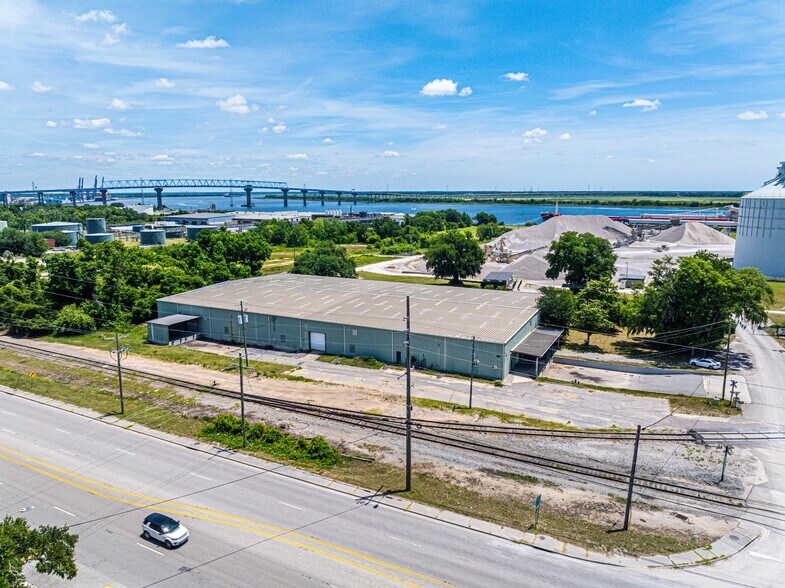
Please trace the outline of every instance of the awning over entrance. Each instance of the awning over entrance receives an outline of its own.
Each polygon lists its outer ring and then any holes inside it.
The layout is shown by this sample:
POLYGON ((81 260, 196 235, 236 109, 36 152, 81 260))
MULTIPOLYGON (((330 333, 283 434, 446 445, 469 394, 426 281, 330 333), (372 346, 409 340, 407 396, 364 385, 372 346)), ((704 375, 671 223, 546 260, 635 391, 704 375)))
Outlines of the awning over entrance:
POLYGON ((563 329, 537 327, 511 352, 511 371, 517 372, 536 377, 547 367, 557 349, 559 339, 563 333, 563 329))
POLYGON ((550 350, 553 345, 562 335, 563 329, 536 327, 513 351, 513 353, 535 357, 542 357, 550 350))
POLYGON ((193 315, 178 314, 175 314, 148 321, 148 341, 155 344, 168 345, 178 345, 188 341, 195 340, 198 336, 198 321, 201 317, 193 315))
POLYGON ((149 324, 153 324, 169 326, 174 325, 192 320, 195 320, 201 317, 193 315, 177 314, 167 316, 158 318, 146 322, 149 324))

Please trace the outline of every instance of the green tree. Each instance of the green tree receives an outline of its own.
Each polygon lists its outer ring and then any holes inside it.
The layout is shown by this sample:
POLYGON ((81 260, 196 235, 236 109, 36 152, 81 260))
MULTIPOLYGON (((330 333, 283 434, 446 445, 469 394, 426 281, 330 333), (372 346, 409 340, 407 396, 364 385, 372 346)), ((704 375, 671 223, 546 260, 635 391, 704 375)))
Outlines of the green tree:
POLYGON ((617 257, 608 241, 588 233, 579 234, 573 231, 563 233, 558 240, 552 243, 550 249, 545 258, 549 265, 546 275, 549 279, 557 279, 562 272, 566 272, 566 280, 567 284, 585 285, 588 281, 605 277, 609 278, 613 276, 617 257))
POLYGON ((537 304, 540 309, 540 319, 542 323, 562 327, 568 327, 572 325, 577 307, 577 301, 575 295, 567 289, 548 287, 541 288, 541 296, 537 299, 537 304))
POLYGON ((590 338, 594 332, 607 333, 612 333, 616 331, 616 326, 609 318, 607 310, 600 301, 588 301, 580 304, 576 312, 574 320, 574 327, 580 330, 586 331, 586 346, 590 345, 590 338))
POLYGON ((498 225, 498 218, 493 214, 488 213, 484 211, 480 211, 474 216, 475 224, 479 226, 493 223, 498 225))
POLYGON ((728 321, 733 317, 755 324, 764 323, 767 319, 766 306, 773 302, 773 290, 759 271, 753 268, 734 269, 729 260, 705 251, 701 251, 692 256, 675 259, 668 257, 655 261, 650 274, 651 279, 642 292, 634 296, 625 313, 625 324, 631 333, 669 334, 667 340, 672 343, 708 347, 720 347, 723 343, 728 321))
POLYGON ((95 331, 96 327, 94 319, 87 313, 75 304, 70 304, 61 308, 54 322, 55 329, 57 333, 82 332, 90 332, 95 331))
POLYGON ((371 224, 373 230, 379 237, 381 239, 398 237, 402 232, 401 226, 390 217, 381 217, 373 220, 371 224))
POLYGON ((79 536, 69 532, 67 527, 40 526, 32 529, 24 518, 12 518, 7 515, 0 525, 0 585, 12 588, 21 588, 27 585, 23 572, 23 566, 29 562, 35 562, 35 568, 38 573, 57 576, 71 581, 77 574, 77 568, 74 558, 74 550, 79 536))
POLYGON ((483 242, 489 241, 498 237, 510 230, 505 227, 496 223, 488 223, 480 224, 477 228, 476 234, 478 239, 483 242))
POLYGON ((294 262, 291 273, 298 274, 352 278, 356 278, 356 267, 354 261, 348 257, 346 249, 329 242, 318 242, 313 248, 299 254, 294 262))
POLYGON ((592 280, 587 283, 586 287, 581 290, 578 296, 580 303, 596 302, 600 304, 605 310, 609 319, 615 324, 621 324, 622 320, 622 297, 617 288, 613 283, 610 278, 605 277, 598 279, 592 280))
POLYGON ((56 230, 45 231, 40 235, 46 239, 52 239, 54 242, 56 247, 62 247, 70 245, 71 241, 71 238, 61 231, 56 230))
POLYGON ((484 254, 477 241, 469 234, 458 231, 450 231, 434 236, 431 240, 429 246, 424 255, 428 270, 433 272, 437 278, 448 278, 452 284, 460 285, 462 280, 467 277, 472 276, 480 272, 484 261, 484 254))

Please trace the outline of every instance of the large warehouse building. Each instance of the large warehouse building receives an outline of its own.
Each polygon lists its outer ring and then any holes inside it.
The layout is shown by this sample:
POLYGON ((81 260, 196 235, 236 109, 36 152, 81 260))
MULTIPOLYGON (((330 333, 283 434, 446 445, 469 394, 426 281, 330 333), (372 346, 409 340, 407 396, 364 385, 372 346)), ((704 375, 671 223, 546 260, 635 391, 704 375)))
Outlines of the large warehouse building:
POLYGON ((785 243, 785 162, 782 162, 778 170, 778 175, 758 189, 742 197, 739 214, 734 261, 734 267, 754 267, 771 280, 785 281, 785 253, 782 248, 785 243))
POLYGON ((401 364, 405 362, 405 298, 410 295, 413 364, 420 367, 463 374, 471 373, 473 346, 476 377, 504 379, 512 370, 537 375, 552 358, 561 331, 538 327, 539 317, 535 294, 364 280, 282 274, 221 283, 160 299, 157 303, 159 318, 148 322, 148 340, 160 344, 175 344, 195 338, 242 343, 243 321, 248 345, 289 350, 308 350, 346 356, 372 356, 384 362, 401 364), (240 302, 244 308, 244 320, 240 314, 240 302))

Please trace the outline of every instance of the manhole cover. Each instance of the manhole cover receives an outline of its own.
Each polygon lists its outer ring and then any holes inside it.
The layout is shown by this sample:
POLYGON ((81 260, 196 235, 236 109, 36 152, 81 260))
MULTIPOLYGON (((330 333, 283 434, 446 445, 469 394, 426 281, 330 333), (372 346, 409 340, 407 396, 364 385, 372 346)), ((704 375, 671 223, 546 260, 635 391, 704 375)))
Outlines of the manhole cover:
POLYGON ((739 539, 739 537, 735 535, 731 535, 729 536, 731 540, 738 541, 739 539))
POLYGON ((188 572, 192 569, 186 566, 182 566, 179 568, 179 572, 184 573, 188 572))

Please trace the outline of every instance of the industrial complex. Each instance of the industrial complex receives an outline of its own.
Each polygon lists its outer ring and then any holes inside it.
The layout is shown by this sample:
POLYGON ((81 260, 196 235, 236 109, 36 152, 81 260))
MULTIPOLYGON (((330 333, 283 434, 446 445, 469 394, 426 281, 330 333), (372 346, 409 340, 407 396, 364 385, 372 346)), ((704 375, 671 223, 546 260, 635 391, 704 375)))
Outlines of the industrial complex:
POLYGON ((424 368, 464 374, 473 373, 479 377, 502 380, 512 372, 539 373, 552 358, 561 330, 540 328, 535 295, 512 292, 296 275, 279 275, 221 283, 160 299, 157 304, 159 318, 148 322, 148 339, 157 344, 173 344, 196 337, 213 340, 241 343, 244 336, 250 345, 291 350, 308 350, 346 356, 371 356, 388 363, 405 364, 405 305, 407 294, 411 300, 411 349, 413 365, 424 368), (241 301, 246 312, 240 316, 241 301))

